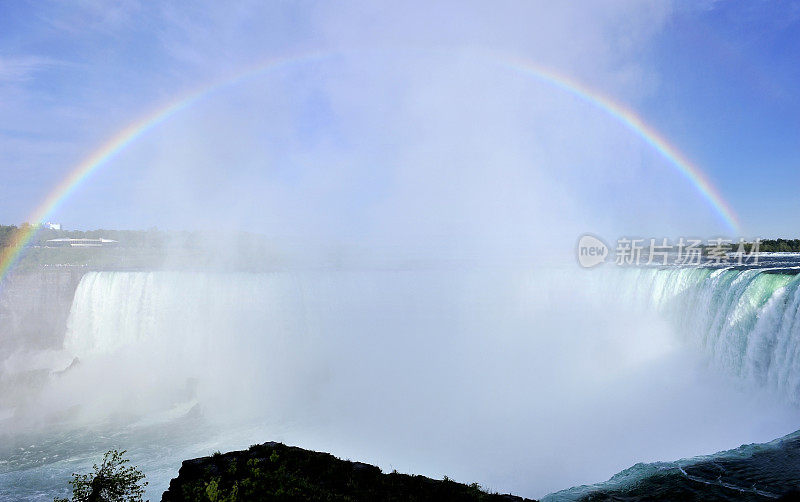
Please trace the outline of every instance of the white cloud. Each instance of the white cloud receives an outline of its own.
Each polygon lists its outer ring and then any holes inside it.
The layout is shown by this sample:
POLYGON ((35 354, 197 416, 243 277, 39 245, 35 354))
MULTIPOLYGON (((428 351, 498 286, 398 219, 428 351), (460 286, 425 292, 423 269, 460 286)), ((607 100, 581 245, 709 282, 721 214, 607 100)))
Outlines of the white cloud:
POLYGON ((17 84, 27 82, 33 79, 38 72, 60 63, 50 58, 33 55, 17 55, 15 56, 0 56, 0 85, 11 83, 17 84))

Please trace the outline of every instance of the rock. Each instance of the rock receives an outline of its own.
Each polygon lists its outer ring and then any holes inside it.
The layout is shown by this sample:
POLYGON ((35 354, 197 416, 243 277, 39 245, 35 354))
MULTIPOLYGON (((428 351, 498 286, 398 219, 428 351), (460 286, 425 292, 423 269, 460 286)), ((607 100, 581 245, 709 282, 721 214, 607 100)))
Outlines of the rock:
POLYGON ((485 493, 476 485, 469 486, 449 480, 434 480, 430 478, 396 473, 384 474, 377 466, 339 459, 327 453, 310 451, 273 442, 251 446, 249 450, 237 451, 184 461, 177 477, 171 481, 168 490, 163 494, 162 502, 169 502, 233 500, 238 501, 281 500, 402 501, 487 501, 524 502, 528 500, 517 496, 485 493))

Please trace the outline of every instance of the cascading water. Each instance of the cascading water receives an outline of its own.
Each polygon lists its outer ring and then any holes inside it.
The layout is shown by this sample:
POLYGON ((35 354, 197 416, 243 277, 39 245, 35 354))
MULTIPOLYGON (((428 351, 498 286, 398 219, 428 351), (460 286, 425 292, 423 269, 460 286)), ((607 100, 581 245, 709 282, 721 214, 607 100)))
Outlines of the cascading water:
POLYGON ((622 292, 624 301, 638 303, 644 307, 653 309, 670 321, 677 335, 701 350, 718 366, 756 386, 769 387, 780 392, 793 402, 800 402, 800 279, 800 275, 766 269, 715 269, 698 267, 661 269, 653 268, 641 268, 622 271, 617 277, 618 291, 622 292))
MULTIPOLYGON (((800 400, 800 276, 796 267, 737 269, 691 268, 639 268, 622 271, 610 281, 625 300, 656 312, 670 322, 676 335, 705 355, 715 366, 738 378, 752 388, 769 389, 796 405, 800 400)), ((657 491, 660 497, 669 499, 772 500, 798 487, 797 452, 800 435, 799 431, 767 443, 745 443, 735 449, 670 461, 666 459, 650 463, 638 463, 618 473, 606 481, 590 485, 577 486, 550 494, 543 499, 549 502, 560 502, 596 499, 648 500, 657 491)))
POLYGON ((708 368, 706 359, 754 384, 796 395, 798 383, 792 352, 797 345, 797 276, 756 270, 666 269, 498 269, 319 271, 260 273, 164 272, 90 272, 83 277, 74 296, 64 343, 64 366, 77 357, 78 363, 54 373, 27 406, 13 410, 10 427, 41 424, 46 432, 0 453, 11 462, 0 468, 0 497, 30 500, 30 492, 2 492, 3 478, 21 487, 38 472, 49 472, 59 490, 76 465, 48 456, 20 463, 18 449, 42 444, 43 451, 85 452, 85 463, 105 447, 128 448, 151 479, 149 498, 156 500, 183 459, 273 439, 379 464, 384 468, 481 482, 485 487, 537 497, 562 487, 604 479, 633 463, 720 451, 743 442, 764 442, 797 429, 796 408, 771 397, 761 398, 708 368), (153 441, 167 429, 172 439, 153 441), (53 437, 50 429, 67 431, 53 437))
POLYGON ((325 365, 316 363, 308 334, 313 318, 304 312, 306 299, 294 276, 285 274, 238 274, 171 272, 95 272, 86 274, 78 287, 68 321, 64 348, 87 371, 108 372, 109 366, 119 368, 114 378, 123 378, 124 386, 133 394, 121 401, 107 400, 102 394, 97 397, 94 415, 100 417, 110 409, 130 408, 139 415, 151 411, 151 407, 180 406, 181 399, 191 403, 202 399, 209 409, 235 408, 239 414, 252 413, 268 399, 274 403, 289 398, 294 383, 312 379, 325 365), (118 373, 127 370, 132 377, 128 380, 118 373), (286 379, 291 370, 292 382, 286 379))
MULTIPOLYGON (((301 331, 308 331, 311 313, 304 304, 312 300, 297 279, 283 274, 230 276, 222 274, 97 272, 87 274, 77 288, 63 348, 80 359, 169 336, 171 345, 195 346, 192 351, 184 351, 184 356, 194 354, 203 360, 221 357, 218 333, 225 333, 225 337, 245 337, 257 331, 262 342, 265 332, 279 333, 284 341, 288 330, 299 344, 297 323, 305 324, 301 331), (208 349, 197 355, 197 345, 208 349)), ((775 388, 797 403, 800 397, 800 275, 757 269, 742 270, 699 268, 635 268, 602 274, 603 281, 626 303, 655 311, 669 321, 679 338, 701 349, 715 364, 755 385, 775 388)))

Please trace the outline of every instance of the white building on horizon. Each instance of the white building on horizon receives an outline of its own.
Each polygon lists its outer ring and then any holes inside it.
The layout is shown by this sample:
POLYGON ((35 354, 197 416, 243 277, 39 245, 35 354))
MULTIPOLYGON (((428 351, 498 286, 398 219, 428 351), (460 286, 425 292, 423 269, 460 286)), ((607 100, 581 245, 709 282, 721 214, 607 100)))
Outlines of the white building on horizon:
POLYGON ((109 247, 118 245, 118 241, 116 240, 101 238, 94 239, 86 238, 58 238, 45 241, 45 247, 109 247))

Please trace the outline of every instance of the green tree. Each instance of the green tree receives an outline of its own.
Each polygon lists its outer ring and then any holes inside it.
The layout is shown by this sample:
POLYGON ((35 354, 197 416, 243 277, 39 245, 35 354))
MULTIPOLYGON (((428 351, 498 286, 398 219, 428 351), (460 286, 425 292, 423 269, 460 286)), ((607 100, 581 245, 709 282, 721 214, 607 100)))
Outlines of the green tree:
MULTIPOLYGON (((93 472, 86 474, 73 474, 73 478, 70 482, 73 490, 72 497, 72 502, 142 502, 142 496, 147 485, 144 474, 134 466, 128 466, 129 460, 123 457, 126 451, 111 450, 104 454, 102 464, 93 466, 93 472)), ((70 502, 67 498, 55 498, 53 502, 70 502)))

